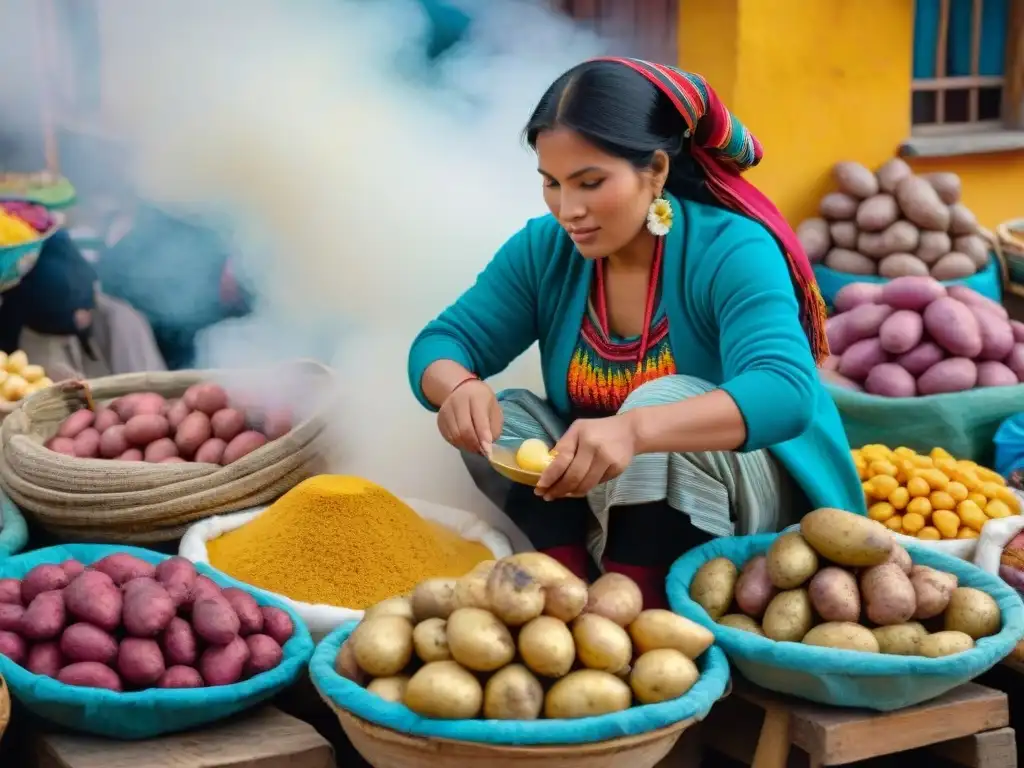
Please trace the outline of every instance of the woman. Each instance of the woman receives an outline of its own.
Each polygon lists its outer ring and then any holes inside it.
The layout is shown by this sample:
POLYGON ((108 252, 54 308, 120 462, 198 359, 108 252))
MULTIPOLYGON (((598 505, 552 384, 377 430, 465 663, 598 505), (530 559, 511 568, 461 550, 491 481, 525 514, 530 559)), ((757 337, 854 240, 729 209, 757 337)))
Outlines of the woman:
POLYGON ((536 153, 550 215, 532 220, 502 248, 472 287, 421 332, 411 347, 409 369, 411 385, 424 406, 437 410, 442 437, 465 452, 487 455, 494 440, 547 439, 557 453, 536 488, 510 487, 503 508, 535 545, 583 576, 589 569, 588 551, 604 570, 628 574, 640 584, 648 606, 662 604, 666 569, 680 554, 714 536, 774 531, 818 505, 863 511, 863 495, 836 407, 818 381, 816 362, 827 356, 823 305, 804 252, 776 209, 738 174, 761 159, 761 146, 723 106, 701 77, 633 59, 603 59, 583 63, 560 77, 543 96, 525 131, 536 153), (521 389, 497 394, 485 383, 539 338, 547 401, 521 389))

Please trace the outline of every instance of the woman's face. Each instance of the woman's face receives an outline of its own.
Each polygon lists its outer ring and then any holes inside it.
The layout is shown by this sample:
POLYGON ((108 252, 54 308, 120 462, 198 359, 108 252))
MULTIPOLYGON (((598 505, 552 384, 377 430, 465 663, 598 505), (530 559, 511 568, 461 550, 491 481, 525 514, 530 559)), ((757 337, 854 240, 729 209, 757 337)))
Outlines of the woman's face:
POLYGON ((539 133, 536 141, 539 171, 544 181, 544 199, 552 213, 569 234, 584 258, 603 258, 615 253, 630 244, 642 230, 650 204, 660 192, 667 172, 667 162, 663 170, 648 169, 639 170, 629 161, 608 154, 570 129, 557 128, 539 133))

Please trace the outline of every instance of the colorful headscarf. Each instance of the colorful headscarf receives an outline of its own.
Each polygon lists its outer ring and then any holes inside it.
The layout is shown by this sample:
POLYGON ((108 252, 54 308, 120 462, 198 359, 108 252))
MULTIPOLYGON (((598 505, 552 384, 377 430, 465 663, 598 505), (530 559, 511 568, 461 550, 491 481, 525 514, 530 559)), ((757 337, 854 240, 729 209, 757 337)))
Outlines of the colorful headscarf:
POLYGON ((762 145, 725 106, 703 77, 666 65, 632 58, 604 57, 600 60, 620 63, 643 75, 669 98, 683 118, 692 136, 692 154, 705 172, 709 189, 724 205, 763 224, 780 243, 799 294, 801 320, 817 363, 830 354, 825 330, 826 310, 809 260, 795 233, 772 202, 739 174, 759 163, 763 155, 762 145))

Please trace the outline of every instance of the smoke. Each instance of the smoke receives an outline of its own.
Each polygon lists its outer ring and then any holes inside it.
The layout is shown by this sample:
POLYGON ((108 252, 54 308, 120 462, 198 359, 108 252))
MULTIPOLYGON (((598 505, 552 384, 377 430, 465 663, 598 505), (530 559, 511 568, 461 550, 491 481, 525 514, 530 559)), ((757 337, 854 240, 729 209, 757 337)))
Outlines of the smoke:
MULTIPOLYGON (((416 0, 149 0, 97 0, 101 11, 102 75, 105 119, 132 146, 139 194, 190 216, 226 216, 234 256, 258 297, 254 316, 211 328, 200 340, 201 362, 213 366, 267 363, 309 354, 336 367, 342 404, 335 418, 341 436, 332 469, 365 476, 399 493, 481 510, 485 503, 469 482, 457 455, 439 439, 432 416, 416 405, 407 385, 405 362, 410 341, 424 324, 467 288, 504 240, 544 209, 533 157, 520 143, 520 130, 541 93, 562 70, 602 51, 603 43, 538 3, 491 0, 460 3, 474 19, 467 37, 435 63, 426 61, 427 18, 416 0)), ((536 350, 529 351, 498 383, 540 388, 536 350)))

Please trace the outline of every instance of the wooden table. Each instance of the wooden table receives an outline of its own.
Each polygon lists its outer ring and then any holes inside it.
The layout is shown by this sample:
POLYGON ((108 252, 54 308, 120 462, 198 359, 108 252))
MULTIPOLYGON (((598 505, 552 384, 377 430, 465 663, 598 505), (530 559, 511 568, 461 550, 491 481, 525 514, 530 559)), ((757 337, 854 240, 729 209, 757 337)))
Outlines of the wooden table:
POLYGON ((765 691, 741 680, 736 681, 733 695, 715 705, 702 727, 704 746, 754 768, 786 768, 796 756, 793 746, 807 755, 804 763, 812 768, 841 765, 926 747, 943 760, 972 768, 1017 768, 1015 733, 1010 726, 1007 694, 975 683, 967 683, 934 700, 902 710, 885 713, 823 706, 765 691))
POLYGON ((331 745, 309 725, 273 707, 267 706, 242 716, 201 730, 137 742, 121 742, 87 736, 46 731, 35 733, 32 748, 36 768, 336 768, 331 745))

